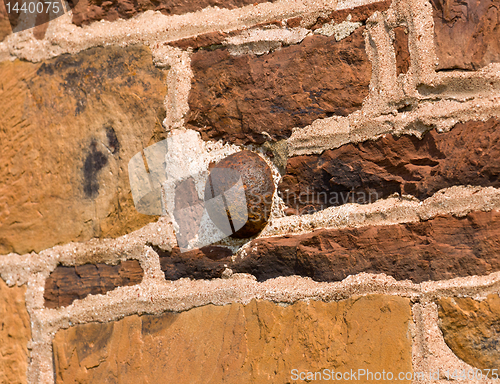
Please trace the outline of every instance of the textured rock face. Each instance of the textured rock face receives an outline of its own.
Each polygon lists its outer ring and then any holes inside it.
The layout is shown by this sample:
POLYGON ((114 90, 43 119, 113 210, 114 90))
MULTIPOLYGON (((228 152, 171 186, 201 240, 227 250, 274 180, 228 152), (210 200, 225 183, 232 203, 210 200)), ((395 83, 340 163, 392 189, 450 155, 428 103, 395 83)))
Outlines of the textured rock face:
POLYGON ((434 10, 435 47, 439 62, 438 69, 453 69, 476 70, 491 63, 500 62, 500 0, 431 0, 434 10))
POLYGON ((282 276, 294 275, 307 276, 319 281, 338 281, 361 272, 374 273, 384 273, 393 277, 397 280, 409 279, 417 283, 424 281, 449 279, 461 276, 486 275, 500 270, 500 211, 474 212, 463 218, 455 218, 450 215, 416 223, 367 227, 353 229, 329 230, 325 229, 302 235, 264 238, 254 240, 248 250, 244 259, 229 267, 236 272, 251 273, 261 280, 282 276))
POLYGON ((27 346, 28 342, 31 338, 30 323, 29 317, 25 305, 25 298, 26 286, 9 288, 0 277, 0 383, 22 384, 26 383, 26 372, 28 364, 28 351, 27 346))
MULTIPOLYGON (((263 301, 252 301, 247 306, 235 303, 219 307, 209 305, 180 313, 167 313, 157 316, 131 316, 108 324, 94 323, 77 326, 57 333, 53 342, 57 383, 89 383, 106 382, 112 376, 120 383, 135 383, 139 380, 144 383, 163 382, 197 384, 222 383, 280 383, 299 382, 292 379, 292 370, 296 368, 299 372, 329 370, 345 372, 362 368, 375 372, 411 372, 411 339, 409 331, 411 313, 408 299, 384 296, 368 296, 330 303, 316 302, 299 302, 286 307, 263 301)), ((373 381, 361 379, 355 382, 368 383, 373 381)))
POLYGON ((72 0, 71 3, 75 5, 73 12, 73 23, 79 26, 83 24, 89 24, 94 21, 103 20, 113 21, 120 18, 124 19, 128 19, 140 13, 150 10, 159 11, 166 15, 176 14, 180 14, 197 11, 211 6, 231 9, 248 5, 266 2, 270 0, 200 0, 196 1, 180 0, 163 0, 157 1, 153 0, 149 0, 138 2, 127 0, 116 0, 104 2, 100 0, 72 0))
POLYGON ((138 284, 141 282, 144 273, 137 260, 127 260, 117 265, 95 264, 89 264, 73 267, 58 266, 49 276, 46 281, 44 295, 46 308, 55 308, 70 305, 75 299, 82 299, 91 294, 103 294, 116 288, 122 286, 128 286, 138 284))
POLYGON ((84 241, 94 237, 116 237, 137 229, 157 218, 137 213, 133 205, 127 171, 127 163, 133 155, 156 140, 161 127, 166 74, 153 66, 151 52, 146 48, 137 46, 128 48, 93 48, 72 56, 66 55, 38 64, 17 61, 0 63, 0 150, 2 157, 0 168, 0 253, 38 251, 59 244, 75 241, 84 241))
POLYGON ((489 295, 486 300, 478 301, 468 298, 443 298, 438 301, 440 328, 443 333, 446 343, 457 356, 468 364, 481 369, 497 369, 500 361, 500 351, 498 347, 500 340, 500 299, 498 295, 489 295))
POLYGON ((361 107, 363 99, 368 95, 371 72, 371 66, 366 54, 362 27, 338 43, 334 37, 316 36, 306 37, 300 44, 289 46, 261 56, 251 54, 232 56, 226 48, 213 51, 199 50, 192 57, 193 80, 189 100, 190 112, 187 117, 187 126, 201 132, 203 139, 221 139, 238 144, 261 143, 268 140, 266 133, 277 139, 289 138, 292 128, 306 126, 316 119, 334 115, 347 115, 361 107))
POLYGON ((325 151, 322 155, 299 156, 288 159, 287 172, 279 186, 279 192, 285 203, 292 208, 305 212, 317 210, 346 203, 368 203, 387 197, 395 192, 415 196, 420 199, 425 199, 441 189, 455 185, 500 186, 500 165, 497 160, 500 156, 500 121, 492 119, 485 122, 473 121, 456 125, 451 131, 444 133, 437 133, 435 129, 425 134, 422 140, 412 136, 396 137, 389 135, 374 141, 345 145, 337 149, 325 151))

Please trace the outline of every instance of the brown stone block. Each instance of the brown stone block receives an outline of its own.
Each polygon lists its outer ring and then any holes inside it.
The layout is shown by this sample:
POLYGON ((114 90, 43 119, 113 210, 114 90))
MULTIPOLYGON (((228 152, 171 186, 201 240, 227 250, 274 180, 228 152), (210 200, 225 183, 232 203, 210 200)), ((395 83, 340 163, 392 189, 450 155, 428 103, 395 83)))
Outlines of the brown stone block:
POLYGON ((121 262, 117 265, 95 264, 89 264, 73 267, 58 266, 49 276, 46 281, 44 294, 45 306, 49 308, 54 308, 70 305, 75 299, 82 299, 91 294, 103 294, 116 288, 122 286, 128 286, 139 284, 142 280, 144 272, 137 260, 129 260, 121 262))
MULTIPOLYGON (((458 357, 467 363, 477 368, 495 370, 497 375, 500 361, 500 351, 499 347, 500 341, 500 299, 498 295, 489 295, 486 300, 478 301, 468 298, 453 297, 438 299, 439 319, 439 325, 446 343, 458 357)), ((494 378, 491 371, 488 378, 494 378)))
POLYGON ((321 229, 302 235, 262 238, 254 240, 248 248, 244 260, 238 260, 230 267, 233 271, 253 274, 260 281, 281 276, 299 275, 309 277, 317 281, 339 281, 362 272, 371 273, 383 273, 393 277, 397 280, 410 280, 416 283, 449 279, 465 276, 486 275, 500 270, 500 211, 474 212, 462 218, 457 218, 450 215, 437 217, 427 221, 401 224, 342 229, 321 229))
POLYGON ((439 133, 435 130, 427 132, 422 139, 408 135, 399 137, 388 135, 376 140, 371 140, 355 144, 347 144, 339 148, 325 151, 322 155, 309 155, 293 157, 288 160, 286 173, 279 186, 279 192, 286 205, 303 213, 348 203, 369 203, 396 193, 414 196, 421 200, 431 196, 438 190, 456 185, 491 186, 500 187, 500 165, 497 160, 500 156, 500 120, 491 119, 487 121, 472 121, 458 124, 449 132, 439 133))
POLYGON ((0 152, 2 156, 0 164, 0 255, 12 252, 23 253, 42 250, 55 245, 76 241, 85 241, 94 237, 117 237, 142 227, 158 218, 139 214, 134 207, 128 179, 128 162, 132 156, 156 140, 158 131, 162 132, 161 122, 164 111, 163 103, 166 92, 166 73, 154 67, 150 50, 140 46, 124 48, 115 47, 93 48, 74 55, 65 55, 36 64, 19 61, 0 63, 0 152))
POLYGON ((31 337, 30 319, 25 304, 25 300, 26 286, 9 288, 0 277, 0 383, 19 384, 23 384, 27 383, 26 373, 28 365, 28 343, 31 337))
POLYGON ((396 65, 397 75, 407 73, 410 66, 410 57, 408 45, 408 31, 406 27, 398 27, 394 28, 394 32, 395 36, 393 44, 394 46, 396 57, 396 65))
POLYGON ((153 248, 158 254, 160 258, 160 264, 161 268, 164 273, 167 280, 176 280, 181 278, 206 279, 221 278, 225 269, 225 265, 229 265, 231 262, 232 251, 228 248, 220 246, 214 246, 213 245, 181 253, 179 248, 175 247, 170 251, 163 250, 157 247, 153 246, 153 248))
MULTIPOLYGON (((293 373, 328 370, 347 372, 365 369, 371 372, 412 372, 410 327, 411 313, 409 300, 401 297, 373 295, 328 303, 314 301, 297 303, 284 307, 271 302, 254 300, 246 305, 235 303, 223 306, 208 305, 180 313, 166 313, 159 315, 132 316, 107 324, 95 323, 80 325, 57 332, 53 344, 57 383, 91 383, 110 382, 110 376, 117 383, 187 383, 191 384, 240 383, 281 383, 304 382, 293 378, 293 373)), ((357 377, 357 383, 371 383, 375 381, 357 377)))
POLYGON ((500 0, 431 0, 434 12, 435 49, 439 61, 438 70, 460 69, 465 70, 476 70, 491 63, 500 62, 500 0))
POLYGON ((70 2, 74 5, 72 22, 79 26, 89 24, 94 21, 103 20, 114 21, 118 19, 128 19, 140 13, 150 10, 159 11, 166 15, 181 14, 198 11, 211 6, 216 6, 220 8, 232 9, 249 5, 267 2, 271 2, 274 0, 200 0, 196 1, 182 0, 146 0, 138 2, 127 0, 115 0, 103 2, 102 0, 73 0, 70 2))
POLYGON ((289 137, 293 127, 304 127, 316 119, 336 115, 345 116, 360 108, 364 99, 368 94, 371 75, 371 66, 366 54, 362 27, 338 43, 335 38, 315 35, 307 37, 299 44, 288 46, 261 56, 251 54, 232 56, 226 48, 212 51, 199 50, 192 55, 193 80, 189 98, 190 112, 186 119, 187 127, 200 131, 204 139, 221 139, 238 144, 261 143, 269 139, 267 134, 277 140, 289 137))

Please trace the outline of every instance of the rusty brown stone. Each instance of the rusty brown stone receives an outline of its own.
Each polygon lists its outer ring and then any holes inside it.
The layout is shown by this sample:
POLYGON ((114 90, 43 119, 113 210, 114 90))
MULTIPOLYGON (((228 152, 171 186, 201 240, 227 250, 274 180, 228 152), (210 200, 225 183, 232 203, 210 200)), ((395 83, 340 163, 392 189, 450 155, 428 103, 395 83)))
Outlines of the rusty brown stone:
POLYGON ((437 69, 442 70, 458 69, 465 70, 476 70, 489 64, 500 62, 500 0, 431 0, 434 12, 434 27, 435 49, 439 62, 437 69))
MULTIPOLYGON (((395 296, 370 295, 363 297, 354 297, 337 302, 299 301, 287 306, 282 306, 273 302, 253 300, 247 304, 233 303, 222 306, 207 305, 179 313, 168 312, 158 315, 128 316, 120 320, 107 323, 91 323, 60 330, 55 336, 53 344, 56 383, 78 382, 84 384, 109 382, 109 377, 120 377, 119 382, 125 384, 141 382, 148 383, 206 384, 227 383, 292 383, 305 381, 293 380, 292 370, 296 368, 299 372, 328 370, 348 372, 363 368, 372 372, 412 372, 411 308, 409 299, 395 296)), ((358 383, 369 383, 374 381, 360 379, 358 383)), ((401 380, 406 384, 411 381, 401 380)))
POLYGON ((216 6, 220 8, 232 9, 248 5, 266 2, 272 2, 273 0, 202 0, 195 1, 175 0, 147 0, 139 2, 135 2, 128 0, 114 0, 106 2, 99 0, 72 0, 70 4, 74 5, 72 22, 79 26, 89 24, 94 21, 103 20, 114 21, 118 19, 129 19, 140 13, 150 10, 159 11, 165 15, 181 14, 198 11, 211 6, 216 6))
MULTIPOLYGON (((471 366, 481 369, 498 370, 500 359, 500 351, 498 347, 500 343, 500 299, 498 295, 489 295, 484 301, 478 301, 471 298, 457 297, 442 298, 437 301, 439 313, 439 326, 442 332, 446 343, 457 356, 471 366)), ((494 377, 490 373, 489 378, 494 377)))
POLYGON ((474 212, 462 218, 445 215, 423 222, 341 229, 319 229, 308 234, 254 239, 248 247, 244 258, 229 266, 233 271, 253 274, 260 281, 281 276, 299 275, 326 282, 339 281, 362 272, 389 275, 398 280, 410 280, 416 283, 449 279, 465 276, 486 275, 500 270, 500 211, 474 212))
POLYGON ((164 102, 166 91, 166 72, 154 67, 150 49, 137 45, 130 47, 97 47, 72 55, 64 55, 35 64, 21 61, 8 61, 0 63, 0 151, 2 158, 0 169, 0 253, 40 251, 49 247, 74 241, 85 241, 94 237, 107 238, 120 236, 140 228, 159 217, 139 214, 134 207, 128 176, 128 162, 135 154, 161 137, 164 102))
POLYGON ((228 156, 214 165, 210 173, 205 190, 205 201, 220 196, 225 195, 225 212, 218 210, 208 210, 211 219, 222 229, 219 222, 222 217, 225 221, 228 216, 232 225, 236 229, 236 223, 245 221, 244 216, 249 215, 246 223, 239 229, 233 231, 231 236, 239 238, 246 238, 258 234, 266 225, 270 216, 273 196, 275 188, 271 170, 265 161, 258 154, 245 150, 228 156), (235 186, 241 176, 243 191, 246 201, 246 207, 239 205, 240 201, 234 201, 226 192, 235 186), (226 168, 237 172, 231 173, 220 171, 226 168))
POLYGON ((0 383, 27 384, 26 370, 27 371, 29 358, 28 343, 31 339, 31 330, 30 319, 27 311, 25 302, 26 286, 19 287, 15 286, 9 288, 0 277, 0 383))
POLYGON ((56 308, 70 305, 75 300, 82 299, 91 294, 103 294, 118 287, 139 284, 142 280, 144 273, 142 268, 137 260, 126 260, 116 265, 98 264, 87 264, 73 267, 59 266, 50 274, 46 281, 44 294, 45 304, 46 308, 56 308))
POLYGON ((433 195, 438 190, 456 185, 492 186, 500 187, 500 165, 497 160, 500 156, 500 120, 491 119, 487 121, 472 121, 458 124, 449 132, 439 133, 435 130, 428 131, 422 139, 408 135, 399 137, 388 135, 376 140, 371 140, 355 144, 348 144, 333 150, 328 150, 320 155, 297 156, 289 159, 286 173, 279 186, 279 192, 286 205, 301 212, 307 207, 317 210, 346 203, 369 203, 396 193, 412 195, 422 200, 433 195))
POLYGON ((277 140, 289 137, 294 127, 303 127, 316 119, 334 115, 346 115, 360 108, 363 100, 368 94, 371 75, 371 66, 365 51, 363 28, 358 28, 353 34, 338 42, 334 38, 316 35, 307 37, 299 44, 285 47, 270 53, 258 56, 252 54, 233 56, 224 48, 211 51, 199 50, 192 55, 193 80, 189 98, 190 111, 186 119, 187 127, 199 131, 204 139, 221 139, 238 144, 262 143, 270 137, 277 140))
POLYGON ((181 253, 179 247, 176 247, 171 250, 164 250, 158 247, 153 246, 153 248, 158 254, 160 258, 160 264, 161 268, 164 273, 167 280, 176 280, 181 278, 206 279, 221 278, 226 267, 231 261, 232 251, 228 248, 220 246, 212 245, 181 253))
POLYGON ((406 27, 395 27, 394 32, 395 37, 393 43, 395 51, 396 57, 396 65, 397 75, 407 73, 409 69, 410 65, 410 57, 408 45, 408 31, 406 27))

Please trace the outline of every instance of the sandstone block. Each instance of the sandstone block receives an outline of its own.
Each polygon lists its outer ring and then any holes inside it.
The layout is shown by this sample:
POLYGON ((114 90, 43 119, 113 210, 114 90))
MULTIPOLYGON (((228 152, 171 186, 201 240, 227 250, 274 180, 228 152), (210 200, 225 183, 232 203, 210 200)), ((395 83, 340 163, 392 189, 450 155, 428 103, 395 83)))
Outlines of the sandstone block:
POLYGON ((279 192, 286 205, 303 213, 323 209, 330 206, 337 206, 347 203, 370 203, 395 193, 412 195, 422 200, 433 195, 438 190, 456 185, 491 186, 500 187, 500 165, 497 160, 500 156, 500 120, 491 119, 487 121, 472 121, 458 124, 449 132, 439 133, 435 130, 427 132, 422 139, 408 135, 401 136, 387 135, 378 139, 355 144, 346 144, 339 148, 325 151, 320 155, 308 155, 293 157, 288 160, 286 173, 279 186, 279 192))
POLYGON ((500 0, 430 0, 433 6, 434 15, 435 48, 439 61, 438 70, 460 69, 465 70, 476 70, 489 64, 500 62, 500 0))
POLYGON ((9 288, 0 277, 0 383, 19 384, 27 383, 26 374, 28 363, 28 342, 31 338, 31 333, 29 316, 25 306, 25 296, 26 286, 9 288))
POLYGON ((142 280, 144 272, 137 260, 127 260, 116 265, 96 264, 89 264, 73 267, 58 266, 49 276, 46 281, 44 295, 46 308, 54 308, 70 305, 75 299, 82 299, 91 294, 103 294, 118 287, 139 284, 142 280))
POLYGON ((468 364, 481 369, 498 369, 500 361, 500 351, 498 347, 500 340, 500 299, 498 295, 489 295, 486 300, 478 301, 468 298, 454 297, 438 299, 440 326, 446 343, 457 356, 468 364))
POLYGON ((110 47, 93 48, 74 55, 65 55, 37 64, 19 61, 0 63, 0 152, 2 156, 0 167, 0 255, 11 252, 24 253, 74 241, 84 241, 94 237, 117 237, 139 228, 158 218, 137 213, 134 207, 128 179, 127 164, 131 157, 155 141, 161 140, 164 97, 166 93, 166 73, 154 67, 149 49, 140 45, 126 48, 110 47))
MULTIPOLYGON (((304 381, 293 380, 292 372, 318 371, 326 369, 344 372, 361 368, 374 372, 391 371, 395 373, 412 371, 411 358, 411 338, 409 330, 411 315, 409 299, 374 295, 365 297, 357 297, 338 302, 298 302, 285 307, 266 301, 253 301, 246 305, 235 303, 223 306, 209 305, 180 313, 165 313, 161 315, 130 316, 118 321, 105 324, 99 323, 80 325, 58 332, 53 342, 57 383, 85 383, 110 382, 111 377, 115 383, 181 383, 198 384, 223 383, 292 383, 304 381)), ((360 379, 358 383, 370 383, 374 381, 360 379)))
POLYGON ((371 75, 371 65, 366 54, 362 26, 343 40, 337 41, 332 37, 315 35, 307 37, 299 44, 288 46, 260 56, 248 54, 233 57, 225 47, 214 51, 200 50, 192 55, 192 69, 194 74, 189 100, 190 111, 186 120, 188 127, 199 131, 204 139, 222 139, 236 144, 263 143, 270 136, 277 140, 289 137, 294 127, 304 127, 316 119, 336 115, 344 116, 360 108, 364 99, 368 94, 371 75))
POLYGON ((486 275, 500 270, 500 211, 472 212, 467 217, 457 218, 450 215, 437 217, 433 219, 416 223, 337 229, 321 229, 302 235, 262 238, 253 240, 243 260, 238 260, 230 267, 233 271, 253 274, 260 281, 280 276, 298 275, 310 277, 317 281, 339 281, 350 275, 355 275, 361 272, 374 273, 384 273, 398 280, 411 280, 416 283, 432 280, 444 280, 463 276, 486 275))

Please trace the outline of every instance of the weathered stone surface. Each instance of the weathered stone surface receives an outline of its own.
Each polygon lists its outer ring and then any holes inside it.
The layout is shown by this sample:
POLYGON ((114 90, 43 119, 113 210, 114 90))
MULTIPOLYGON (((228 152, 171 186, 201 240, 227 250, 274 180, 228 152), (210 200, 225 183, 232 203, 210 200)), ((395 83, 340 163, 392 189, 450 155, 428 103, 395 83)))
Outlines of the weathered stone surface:
POLYGON ((39 251, 48 247, 73 241, 83 241, 93 237, 116 237, 137 229, 158 218, 139 214, 135 210, 130 190, 127 169, 128 162, 133 155, 156 140, 160 139, 164 97, 166 93, 166 73, 154 67, 149 49, 136 46, 127 48, 110 47, 90 49, 74 55, 65 55, 37 64, 18 61, 0 63, 0 151, 2 158, 0 165, 0 253, 39 251))
POLYGON ((410 135, 398 137, 387 135, 377 140, 345 145, 333 150, 328 150, 320 155, 299 156, 288 159, 287 172, 279 186, 279 193, 288 206, 302 212, 318 210, 331 206, 337 206, 348 202, 367 203, 386 197, 396 192, 401 194, 412 195, 422 200, 432 195, 439 190, 455 185, 500 186, 500 164, 497 160, 500 156, 500 120, 491 119, 485 122, 475 121, 458 124, 449 132, 439 133, 435 130, 427 132, 422 140, 410 135))
POLYGON ((229 265, 231 262, 232 251, 228 248, 220 246, 208 246, 181 253, 179 248, 176 247, 169 251, 153 246, 152 248, 157 252, 160 258, 160 266, 165 275, 166 280, 176 280, 181 278, 206 279, 221 278, 225 269, 225 265, 229 265))
POLYGON ((49 276, 46 281, 44 294, 45 306, 49 308, 55 308, 70 305, 75 299, 82 299, 91 294, 103 294, 118 287, 139 284, 142 280, 144 272, 137 260, 127 260, 116 265, 96 264, 89 264, 73 267, 58 266, 49 276))
POLYGON ((25 296, 26 286, 9 288, 0 277, 0 383, 19 384, 23 384, 27 382, 26 375, 28 364, 28 342, 31 338, 31 333, 29 316, 25 306, 25 296))
MULTIPOLYGON (((372 372, 412 372, 410 327, 411 313, 409 299, 397 297, 373 295, 328 303, 312 301, 295 303, 286 307, 265 301, 253 301, 246 305, 235 303, 223 306, 208 305, 180 313, 167 313, 157 316, 148 315, 132 316, 108 324, 96 323, 81 325, 57 332, 53 343, 57 383, 89 383, 108 382, 111 377, 118 383, 149 383, 209 384, 214 383, 281 383, 304 382, 293 378, 293 368, 299 372, 331 370, 342 372, 363 368, 372 372)), ((373 383, 364 377, 358 383, 373 383)))
POLYGON ((468 298, 453 297, 449 298, 442 298, 438 300, 439 318, 439 324, 446 343, 457 356, 468 364, 481 369, 498 369, 500 361, 500 351, 499 347, 500 341, 500 299, 498 295, 489 295, 486 300, 478 301, 468 298))
POLYGON ((395 51, 396 57, 396 67, 397 75, 407 73, 410 65, 410 57, 408 45, 408 31, 406 27, 398 27, 394 29, 394 41, 393 43, 395 51))
POLYGON ((299 44, 285 47, 261 56, 250 54, 232 57, 226 48, 212 51, 200 50, 193 54, 191 63, 194 75, 189 100, 190 111, 186 120, 188 127, 200 131, 204 139, 221 139, 238 144, 262 143, 268 139, 267 133, 276 140, 289 137, 293 128, 306 126, 316 119, 334 115, 347 115, 361 107, 363 99, 367 96, 371 73, 371 65, 366 54, 362 27, 338 43, 335 38, 316 35, 307 37, 299 44))
POLYGON ((150 10, 159 11, 167 15, 188 13, 197 11, 212 6, 216 6, 222 8, 232 9, 248 5, 266 2, 271 2, 274 0, 200 0, 196 1, 178 0, 147 0, 138 2, 127 0, 114 0, 104 2, 100 0, 73 0, 69 2, 74 5, 72 22, 77 25, 89 24, 94 21, 103 20, 114 21, 120 18, 124 19, 128 19, 140 13, 150 10))
POLYGON ((230 267, 233 271, 254 274, 260 281, 279 276, 297 275, 310 277, 317 281, 338 281, 361 272, 374 273, 384 273, 393 277, 397 280, 411 280, 416 283, 432 280, 441 280, 464 276, 486 275, 500 270, 500 211, 474 212, 463 218, 444 216, 421 222, 392 225, 361 227, 352 229, 322 229, 302 235, 255 239, 248 248, 244 260, 238 260, 230 267))
POLYGON ((257 154, 248 150, 244 150, 228 156, 214 165, 207 180, 205 188, 205 201, 223 196, 225 206, 212 208, 206 207, 211 219, 226 235, 238 238, 247 238, 258 234, 266 225, 270 216, 275 185, 270 168, 264 160, 257 154), (220 221, 226 224, 229 219, 232 228, 224 228, 220 221), (246 204, 238 198, 240 194, 246 200, 246 204))
POLYGON ((452 69, 475 70, 494 62, 500 62, 500 0, 431 0, 434 12, 435 49, 439 62, 437 69, 444 70, 452 69))

